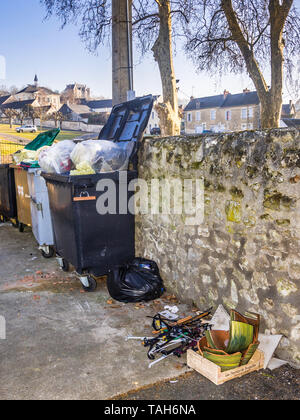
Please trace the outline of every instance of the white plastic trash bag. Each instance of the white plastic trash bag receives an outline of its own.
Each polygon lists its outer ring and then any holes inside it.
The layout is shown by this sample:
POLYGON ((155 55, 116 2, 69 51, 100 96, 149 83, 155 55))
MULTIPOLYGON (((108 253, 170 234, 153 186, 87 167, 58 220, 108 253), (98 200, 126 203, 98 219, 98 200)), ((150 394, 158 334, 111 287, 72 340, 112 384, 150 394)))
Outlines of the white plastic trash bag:
POLYGON ((38 161, 40 166, 43 171, 47 173, 51 173, 64 174, 69 172, 73 167, 72 161, 70 156, 72 152, 76 145, 73 141, 69 140, 65 140, 55 144, 47 149, 41 151, 38 161))
POLYGON ((134 147, 134 142, 123 142, 115 143, 111 141, 103 140, 88 140, 77 144, 73 151, 72 150, 71 158, 76 168, 84 162, 90 165, 96 173, 127 170, 128 168, 129 160, 134 147))

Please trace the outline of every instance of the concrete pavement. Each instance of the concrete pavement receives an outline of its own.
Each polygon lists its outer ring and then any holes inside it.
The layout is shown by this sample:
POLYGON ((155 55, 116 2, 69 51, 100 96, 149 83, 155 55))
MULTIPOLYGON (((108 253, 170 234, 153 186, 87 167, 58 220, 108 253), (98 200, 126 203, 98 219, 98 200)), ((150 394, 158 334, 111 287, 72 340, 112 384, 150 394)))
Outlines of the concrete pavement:
MULTIPOLYGON (((47 260, 42 257, 30 230, 20 233, 8 224, 0 225, 0 314, 6 318, 7 336, 6 340, 0 340, 0 399, 108 399, 120 394, 181 375, 188 370, 184 364, 184 359, 171 358, 149 369, 145 348, 139 342, 125 341, 126 335, 151 336, 151 320, 146 317, 151 316, 170 303, 166 298, 143 305, 111 303, 107 290, 105 279, 99 279, 97 292, 91 293, 83 293, 80 283, 72 272, 67 274, 60 270, 55 259, 47 260)), ((185 305, 179 305, 181 314, 188 314, 190 309, 185 305)))

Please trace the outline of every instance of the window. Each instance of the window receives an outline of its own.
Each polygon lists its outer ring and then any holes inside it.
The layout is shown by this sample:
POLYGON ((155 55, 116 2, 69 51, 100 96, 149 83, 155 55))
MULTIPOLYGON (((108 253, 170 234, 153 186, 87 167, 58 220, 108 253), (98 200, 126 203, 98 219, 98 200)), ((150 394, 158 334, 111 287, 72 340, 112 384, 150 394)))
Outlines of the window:
POLYGON ((246 130, 247 130, 247 124, 243 124, 242 123, 241 128, 243 131, 246 130))
POLYGON ((196 109, 200 109, 200 101, 197 101, 196 104, 196 109))
POLYGON ((253 130, 253 123, 249 123, 248 125, 248 129, 251 130, 253 130))
POLYGON ((252 107, 248 109, 248 114, 249 118, 253 118, 253 108, 252 107))
POLYGON ((225 119, 226 121, 230 121, 231 119, 231 110, 227 110, 229 111, 225 111, 225 119))
POLYGON ((193 114, 189 113, 187 115, 187 121, 190 122, 192 121, 192 115, 193 114))
POLYGON ((247 108, 243 108, 241 111, 241 118, 243 119, 247 119, 247 108))
POLYGON ((196 113, 196 121, 200 121, 201 119, 201 113, 202 112, 198 111, 196 113))
POLYGON ((203 123, 202 126, 203 130, 206 130, 206 123, 203 123))
POLYGON ((216 120, 216 110, 211 110, 211 118, 210 116, 211 120, 216 120))
POLYGON ((152 113, 152 119, 156 118, 155 117, 155 115, 153 111, 152 113))

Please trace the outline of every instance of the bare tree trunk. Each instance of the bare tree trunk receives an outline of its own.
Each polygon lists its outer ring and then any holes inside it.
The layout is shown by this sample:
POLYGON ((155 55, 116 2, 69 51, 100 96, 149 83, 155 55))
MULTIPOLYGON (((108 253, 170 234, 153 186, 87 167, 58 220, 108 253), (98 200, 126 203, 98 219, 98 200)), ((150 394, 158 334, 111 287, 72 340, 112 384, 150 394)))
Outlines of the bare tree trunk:
POLYGON ((279 0, 269 0, 269 6, 271 31, 271 88, 268 87, 262 73, 251 49, 240 27, 232 5, 232 0, 222 0, 222 6, 232 34, 233 38, 237 44, 244 58, 248 72, 256 88, 260 100, 261 110, 261 128, 266 129, 279 127, 282 105, 283 69, 283 65, 284 59, 283 54, 284 44, 282 36, 287 16, 294 0, 282 0, 281 5, 279 0))
POLYGON ((152 49, 155 60, 158 64, 161 77, 163 93, 163 104, 158 104, 156 107, 161 125, 162 135, 176 135, 180 134, 180 121, 178 109, 178 101, 172 51, 172 35, 171 8, 169 0, 156 0, 159 10, 160 28, 158 37, 152 49))
POLYGON ((272 116, 270 122, 276 124, 275 126, 278 127, 280 121, 282 106, 283 82, 284 47, 283 34, 284 26, 293 1, 285 1, 280 4, 279 0, 270 0, 269 4, 269 8, 271 28, 271 80, 272 78, 270 96, 271 94, 271 110, 272 116))

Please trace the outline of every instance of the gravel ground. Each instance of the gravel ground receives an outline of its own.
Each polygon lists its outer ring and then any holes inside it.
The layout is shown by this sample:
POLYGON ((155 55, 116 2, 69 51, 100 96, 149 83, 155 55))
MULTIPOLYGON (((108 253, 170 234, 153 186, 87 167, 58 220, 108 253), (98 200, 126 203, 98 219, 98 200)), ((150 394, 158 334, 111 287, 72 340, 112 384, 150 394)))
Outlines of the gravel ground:
POLYGON ((267 369, 257 372, 251 373, 243 377, 228 382, 222 385, 217 386, 196 372, 192 372, 185 375, 176 380, 158 384, 148 388, 136 392, 132 392, 116 398, 119 400, 175 400, 179 401, 206 400, 300 400, 300 370, 292 368, 288 364, 281 367, 272 371, 267 369))

